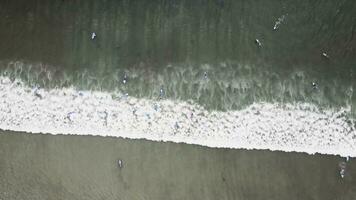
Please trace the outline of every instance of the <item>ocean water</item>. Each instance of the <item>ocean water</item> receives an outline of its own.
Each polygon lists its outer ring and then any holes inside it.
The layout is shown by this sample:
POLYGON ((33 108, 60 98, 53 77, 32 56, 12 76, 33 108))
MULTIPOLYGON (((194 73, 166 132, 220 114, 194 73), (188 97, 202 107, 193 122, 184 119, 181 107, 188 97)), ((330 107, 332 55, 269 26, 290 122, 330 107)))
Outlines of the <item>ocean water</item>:
MULTIPOLYGON (((10 131, 0 135, 4 153, 15 147, 6 146, 10 140, 18 142, 30 137, 34 148, 46 139, 54 141, 62 137, 65 144, 71 137, 88 142, 110 144, 109 140, 85 135, 114 136, 110 140, 142 146, 152 144, 158 153, 162 145, 168 148, 200 149, 202 155, 208 156, 210 152, 226 152, 234 158, 240 154, 252 156, 271 155, 270 159, 255 163, 258 167, 284 156, 301 156, 301 164, 292 169, 305 171, 302 164, 314 163, 311 169, 328 171, 314 176, 316 181, 333 174, 333 182, 320 181, 320 188, 301 198, 294 192, 292 196, 297 199, 347 199, 355 193, 353 186, 333 193, 328 187, 347 188, 338 174, 339 157, 356 156, 356 80, 355 76, 356 62, 355 15, 356 3, 350 0, 338 1, 293 1, 173 0, 101 0, 49 1, 1 0, 0 5, 0 129, 10 131), (181 144, 128 141, 119 138, 143 139, 193 144, 211 147, 240 149, 241 150, 212 149, 181 144), (255 149, 291 152, 305 152, 300 154, 263 151, 246 151, 242 149, 255 149), (21 132, 54 134, 58 136, 29 136, 21 132), (313 154, 318 153, 330 155, 309 156, 303 153, 313 154), (82 135, 78 136, 59 136, 57 134, 82 135), (322 196, 326 189, 330 194, 322 196)), ((157 199, 173 195, 174 191, 167 186, 154 190, 137 192, 148 197, 123 196, 122 199, 157 199)), ((240 196, 232 190, 230 181, 229 193, 221 199, 259 199, 266 192, 267 198, 275 199, 277 190, 265 190, 263 184, 255 186, 262 192, 255 196, 240 196)), ((182 198, 193 199, 200 197, 218 197, 223 188, 206 191, 213 186, 205 186, 199 192, 182 198)), ((16 184, 16 179, 10 179, 9 167, 0 168, 0 177, 5 177, 7 186, 2 191, 14 191, 9 184, 16 184)), ((35 195, 51 195, 55 187, 70 188, 72 183, 63 182, 35 195)), ((3 163, 12 163, 16 166, 22 162, 14 157, 18 153, 4 156, 3 163)), ((37 157, 38 151, 32 148, 26 153, 37 159, 51 159, 50 155, 37 157)), ((280 178, 288 184, 298 176, 289 171, 287 176, 280 178)), ((294 184, 304 188, 296 191, 305 191, 307 182, 299 179, 294 184)), ((111 196, 104 190, 102 195, 87 198, 117 197, 116 192, 111 196)), ((47 168, 48 182, 55 183, 50 174, 57 169, 47 168)), ((249 178, 254 184, 260 175, 256 171, 249 178)), ((53 161, 39 160, 40 165, 53 165, 53 161)), ((40 173, 31 167, 20 173, 40 173)), ((246 173, 233 166, 229 170, 237 170, 240 175, 246 173)), ((72 161, 67 157, 63 157, 65 165, 72 161)), ((174 171, 168 166, 163 166, 161 170, 174 171)), ((31 186, 26 190, 33 191, 40 186, 31 186)), ((288 166, 297 165, 290 160, 286 160, 288 166)), ((180 175, 187 177, 192 175, 182 171, 180 175)), ((285 196, 291 189, 280 190, 285 196)), ((242 191, 252 191, 252 184, 242 191)), ((225 167, 229 165, 227 161, 218 166, 225 167)), ((200 162, 191 152, 193 161, 200 162)), ((93 166, 102 173, 110 173, 93 166)), ((143 151, 134 155, 142 157, 143 151)), ((180 193, 190 193, 181 188, 180 193)), ((74 166, 72 171, 79 170, 78 166, 74 166)), ((268 179, 273 179, 273 175, 267 175, 268 179)), ((103 148, 102 153, 111 151, 103 148)), ((268 174, 268 168, 261 171, 268 174)), ((83 184, 78 177, 77 184, 83 184)), ((82 162, 90 162, 86 157, 82 162)), ((80 191, 77 187, 72 193, 80 191)), ((352 182, 351 174, 348 180, 352 182)), ((75 195, 71 198, 81 198, 75 195)))
POLYGON ((79 88, 112 91, 118 90, 136 97, 158 98, 160 88, 164 89, 167 98, 187 100, 191 99, 208 108, 221 110, 238 109, 257 101, 296 102, 294 101, 310 102, 325 107, 351 106, 354 101, 353 95, 355 62, 355 40, 353 36, 355 23, 352 11, 355 5, 352 1, 325 2, 321 1, 310 2, 276 1, 272 3, 235 1, 143 1, 58 1, 54 2, 42 1, 18 1, 2 2, 1 37, 3 41, 0 51, 1 66, 3 72, 21 78, 31 85, 39 84, 43 87, 68 87, 73 85, 79 88), (318 91, 313 89, 312 82, 317 83, 318 91), (127 84, 122 84, 123 79, 127 79, 127 84), (261 46, 256 43, 256 39, 260 42, 261 46), (94 32, 96 37, 91 39, 94 32))
POLYGON ((219 147, 262 149, 334 154, 345 156, 355 156, 356 149, 354 77, 355 63, 354 20, 352 9, 355 5, 352 1, 328 2, 321 1, 296 3, 286 1, 273 3, 234 1, 143 1, 73 1, 39 2, 20 1, 2 2, 1 37, 3 41, 0 51, 2 110, 1 129, 8 130, 49 133, 105 135, 191 143, 219 147))
POLYGON ((353 107, 354 97, 355 44, 354 33, 355 20, 352 11, 355 6, 352 1, 333 1, 298 2, 290 1, 256 2, 212 0, 190 1, 74 1, 36 2, 16 0, 9 2, 5 1, 1 2, 1 12, 0 35, 3 41, 0 49, 1 71, 8 76, 20 78, 31 86, 38 85, 49 88, 74 86, 81 89, 113 91, 120 91, 139 98, 159 98, 161 87, 168 99, 192 100, 209 109, 228 110, 240 109, 255 102, 307 102, 326 107, 353 107), (313 81, 318 86, 312 87, 313 81), (97 36, 92 39, 93 32, 97 36))

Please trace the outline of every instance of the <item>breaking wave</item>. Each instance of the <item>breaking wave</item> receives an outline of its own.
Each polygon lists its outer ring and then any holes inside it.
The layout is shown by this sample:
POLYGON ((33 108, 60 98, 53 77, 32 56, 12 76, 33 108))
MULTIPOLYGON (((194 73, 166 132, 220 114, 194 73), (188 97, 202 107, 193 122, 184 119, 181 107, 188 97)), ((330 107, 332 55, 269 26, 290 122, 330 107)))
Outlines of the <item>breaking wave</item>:
POLYGON ((355 120, 349 116, 350 107, 329 108, 323 109, 311 103, 278 103, 257 101, 241 109, 224 111, 218 110, 209 110, 193 101, 186 101, 161 98, 155 99, 129 96, 124 93, 76 89, 72 87, 43 89, 30 87, 19 79, 14 79, 7 76, 0 76, 0 129, 36 133, 91 135, 110 136, 128 138, 142 138, 157 141, 163 141, 180 142, 215 147, 251 149, 263 149, 300 152, 330 154, 345 156, 356 156, 356 141, 355 120))

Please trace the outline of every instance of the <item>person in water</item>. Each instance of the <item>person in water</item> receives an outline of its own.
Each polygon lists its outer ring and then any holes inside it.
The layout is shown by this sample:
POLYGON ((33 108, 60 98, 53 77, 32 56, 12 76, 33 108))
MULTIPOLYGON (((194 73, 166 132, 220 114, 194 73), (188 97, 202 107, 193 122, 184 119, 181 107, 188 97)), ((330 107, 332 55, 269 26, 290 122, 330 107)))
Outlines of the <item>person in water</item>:
POLYGON ((96 36, 96 33, 94 32, 92 32, 91 37, 92 40, 94 40, 96 36))
POLYGON ((257 47, 262 47, 262 44, 259 39, 255 39, 255 43, 259 46, 257 47))
POLYGON ((341 178, 344 178, 346 173, 346 162, 343 161, 339 163, 339 165, 340 171, 339 171, 341 178))
POLYGON ((123 167, 123 161, 120 159, 118 159, 118 167, 121 168, 123 167))
POLYGON ((314 90, 318 89, 318 86, 316 82, 312 82, 312 87, 314 90))

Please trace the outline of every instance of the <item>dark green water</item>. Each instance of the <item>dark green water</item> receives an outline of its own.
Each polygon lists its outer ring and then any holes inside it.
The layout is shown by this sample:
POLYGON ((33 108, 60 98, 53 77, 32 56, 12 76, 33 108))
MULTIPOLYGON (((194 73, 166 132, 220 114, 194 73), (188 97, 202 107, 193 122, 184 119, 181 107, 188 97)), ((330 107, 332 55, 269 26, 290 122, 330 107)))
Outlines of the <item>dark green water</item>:
POLYGON ((125 65, 130 66, 141 63, 149 67, 189 61, 197 63, 209 63, 230 60, 251 64, 276 64, 285 66, 299 64, 303 65, 310 64, 327 65, 321 56, 321 52, 325 51, 331 56, 330 67, 336 67, 340 69, 343 64, 352 64, 355 59, 355 40, 354 35, 356 22, 353 13, 356 7, 356 3, 350 0, 336 1, 279 1, 275 0, 270 2, 256 1, 198 0, 194 1, 182 0, 123 0, 119 1, 111 0, 89 1, 80 0, 70 1, 47 1, 43 0, 31 1, 18 0, 12 1, 2 0, 1 5, 1 39, 8 42, 2 43, 1 54, 1 59, 25 59, 53 64, 79 68, 85 67, 98 68, 102 71, 125 65), (277 30, 273 30, 274 23, 283 15, 287 16, 277 30), (262 43, 264 48, 260 49, 253 42, 257 37, 262 43), (93 31, 98 35, 94 43, 90 38, 93 31))
POLYGON ((141 199, 202 199, 209 200, 224 199, 283 200, 287 199, 296 200, 354 200, 356 196, 356 164, 354 158, 347 163, 347 175, 344 179, 340 179, 338 163, 344 159, 334 156, 309 155, 301 153, 290 153, 263 151, 250 151, 206 148, 192 145, 153 142, 141 140, 126 140, 114 138, 67 136, 36 135, 1 131, 0 136, 0 199, 126 199, 130 200, 141 199), (124 167, 120 169, 117 165, 117 159, 123 159, 124 167))
POLYGON ((47 87, 58 87, 74 85, 78 88, 127 92, 131 96, 157 98, 160 88, 164 89, 168 98, 185 100, 192 99, 210 109, 239 109, 254 102, 264 101, 273 102, 309 102, 325 107, 353 106, 355 101, 353 90, 355 83, 356 43, 355 34, 356 18, 354 14, 356 4, 353 0, 335 1, 275 1, 183 0, 131 0, 69 1, 65 0, 49 1, 44 0, 32 1, 19 0, 11 1, 1 0, 0 5, 0 58, 2 71, 15 77, 21 77, 31 85, 38 84, 47 87), (311 87, 311 82, 317 82, 319 90, 315 92, 311 87), (273 30, 275 23, 284 16, 277 30, 273 30), (127 84, 122 84, 125 73, 129 79, 127 84), (261 41, 263 47, 258 47, 254 39, 261 41), (98 36, 94 39, 90 39, 93 32, 98 36), (322 56, 323 51, 327 53, 329 59, 322 56), (203 78, 207 71, 207 79, 203 78))

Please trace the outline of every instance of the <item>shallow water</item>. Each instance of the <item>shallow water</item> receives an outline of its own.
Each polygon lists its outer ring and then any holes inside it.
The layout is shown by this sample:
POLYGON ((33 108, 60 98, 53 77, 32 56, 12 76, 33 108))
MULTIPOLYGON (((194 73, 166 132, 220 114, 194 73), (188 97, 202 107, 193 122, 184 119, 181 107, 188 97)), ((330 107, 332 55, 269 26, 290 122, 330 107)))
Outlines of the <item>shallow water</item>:
POLYGON ((0 199, 129 199, 208 199, 275 199, 294 199, 353 200, 356 195, 356 167, 355 159, 351 159, 347 164, 347 172, 344 179, 340 179, 338 163, 345 159, 334 156, 309 155, 302 153, 289 153, 254 150, 250 151, 208 148, 204 147, 182 144, 152 142, 144 140, 128 140, 106 137, 80 136, 54 136, 0 131, 0 199), (123 168, 119 168, 117 162, 120 158, 123 162, 123 168))

